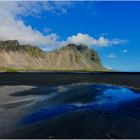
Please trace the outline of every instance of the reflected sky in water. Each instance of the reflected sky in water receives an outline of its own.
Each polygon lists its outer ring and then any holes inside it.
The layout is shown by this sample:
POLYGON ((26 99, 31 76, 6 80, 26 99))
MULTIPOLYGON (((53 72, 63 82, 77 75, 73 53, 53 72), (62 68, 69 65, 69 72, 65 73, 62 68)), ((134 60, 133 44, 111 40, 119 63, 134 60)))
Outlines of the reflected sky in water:
POLYGON ((110 105, 110 108, 114 109, 113 108, 113 107, 119 105, 119 103, 132 100, 137 98, 140 97, 140 94, 136 93, 133 91, 127 88, 120 87, 116 89, 108 89, 105 91, 104 91, 102 95, 96 97, 97 100, 92 104, 96 104, 98 106, 106 107, 106 105, 110 105))
POLYGON ((118 86, 107 85, 103 84, 94 84, 82 83, 80 84, 75 84, 56 87, 55 86, 56 91, 54 93, 44 96, 43 96, 36 101, 37 110, 35 108, 34 112, 26 116, 22 119, 23 124, 28 124, 40 121, 42 120, 56 117, 70 113, 73 113, 78 111, 95 110, 115 110, 121 103, 129 101, 140 98, 140 94, 133 91, 133 90, 126 88, 118 86))

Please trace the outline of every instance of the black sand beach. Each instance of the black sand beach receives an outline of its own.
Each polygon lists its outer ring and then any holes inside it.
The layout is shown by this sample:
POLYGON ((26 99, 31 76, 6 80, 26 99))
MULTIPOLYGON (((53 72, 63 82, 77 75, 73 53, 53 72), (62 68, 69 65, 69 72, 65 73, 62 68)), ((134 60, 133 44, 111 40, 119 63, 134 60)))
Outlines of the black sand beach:
POLYGON ((88 82, 103 83, 107 83, 120 85, 125 86, 136 88, 139 90, 140 86, 140 72, 99 72, 76 72, 21 72, 18 73, 0 73, 0 85, 46 85, 50 86, 54 85, 69 84, 79 82, 88 82))
POLYGON ((127 73, 115 72, 99 73, 57 72, 33 72, 31 73, 0 73, 0 138, 140 138, 140 73, 127 73))

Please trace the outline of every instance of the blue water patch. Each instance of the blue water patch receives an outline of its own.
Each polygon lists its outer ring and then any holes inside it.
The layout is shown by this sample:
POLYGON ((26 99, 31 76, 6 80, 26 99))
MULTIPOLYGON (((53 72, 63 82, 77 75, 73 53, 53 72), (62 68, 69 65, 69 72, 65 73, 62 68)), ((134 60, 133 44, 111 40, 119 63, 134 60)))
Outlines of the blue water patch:
POLYGON ((26 124, 32 123, 45 119, 55 117, 61 114, 68 112, 76 111, 77 109, 78 108, 74 105, 60 105, 58 106, 54 106, 49 108, 45 108, 41 109, 36 112, 29 115, 23 119, 23 123, 26 124))
MULTIPOLYGON (((104 85, 100 84, 102 85, 91 84, 93 85, 81 85, 81 87, 80 89, 78 85, 78 90, 75 86, 71 92, 67 90, 66 92, 60 94, 59 92, 57 96, 54 96, 54 100, 51 97, 50 100, 52 101, 56 101, 54 103, 48 106, 43 105, 43 107, 41 107, 33 112, 33 113, 26 116, 22 119, 23 124, 28 124, 33 123, 46 119, 53 118, 58 116, 63 115, 67 113, 71 113, 82 110, 86 111, 87 110, 98 110, 96 109, 103 110, 113 110, 117 108, 120 104, 124 102, 133 100, 137 98, 140 98, 140 94, 139 93, 135 93, 133 90, 126 88, 118 86, 104 85), (91 100, 88 100, 89 102, 84 102, 84 99, 87 101, 85 98, 87 94, 91 100), (70 98, 71 96, 73 100, 69 100, 70 98), (77 96, 78 93, 78 98, 77 96), (82 97, 83 95, 83 99, 82 97), (74 103, 73 101, 74 99, 74 103)), ((41 104, 41 103, 42 102, 38 103, 41 104)), ((48 98, 47 101, 48 103, 48 98)))
POLYGON ((127 88, 121 87, 117 88, 119 89, 108 89, 105 91, 104 91, 102 95, 95 97, 98 99, 93 103, 97 105, 95 106, 101 106, 105 108, 106 107, 110 107, 108 108, 112 109, 117 106, 119 105, 119 103, 127 101, 130 101, 140 97, 140 94, 139 93, 135 93, 134 91, 127 88))

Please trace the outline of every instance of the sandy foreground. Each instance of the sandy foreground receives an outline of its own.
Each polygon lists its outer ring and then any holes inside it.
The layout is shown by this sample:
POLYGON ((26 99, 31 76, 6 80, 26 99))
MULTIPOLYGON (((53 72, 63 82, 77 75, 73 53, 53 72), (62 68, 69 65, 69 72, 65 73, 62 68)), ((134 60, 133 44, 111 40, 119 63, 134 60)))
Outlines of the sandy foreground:
POLYGON ((26 112, 26 110, 24 110, 24 106, 26 106, 27 107, 31 102, 32 101, 38 98, 39 96, 30 95, 28 96, 19 96, 13 97, 15 96, 10 96, 10 94, 26 91, 34 88, 33 86, 29 86, 22 85, 18 86, 0 86, 0 118, 0 134, 6 133, 15 128, 15 124, 19 117, 20 116, 26 112), (15 108, 17 109, 12 109, 15 108))
MULTIPOLYGON (((136 89, 137 95, 139 94, 140 74, 130 74, 122 76, 122 74, 117 74, 111 76, 107 74, 103 75, 86 75, 79 74, 73 75, 66 74, 62 75, 54 74, 56 75, 48 74, 36 74, 38 75, 33 74, 29 75, 30 74, 10 74, 2 75, 1 73, 0 86, 0 138, 140 138, 140 100, 139 98, 132 101, 128 101, 121 104, 116 108, 112 110, 108 109, 104 110, 86 110, 85 106, 81 109, 75 111, 75 107, 71 106, 65 107, 61 106, 59 107, 60 104, 75 103, 80 102, 80 104, 77 104, 79 108, 81 105, 90 103, 93 97, 92 92, 95 92, 91 85, 97 82, 101 83, 110 84, 112 80, 113 85, 119 85, 132 88, 132 89, 136 89), (50 110, 45 109, 49 108, 53 105, 59 106, 58 110, 53 109, 58 115, 61 111, 72 110, 71 114, 68 111, 65 115, 61 115, 53 118, 52 115, 56 115, 50 110), (49 118, 45 119, 43 118, 44 116, 49 118), (46 114, 49 110, 50 114, 46 114), (83 95, 86 93, 88 95, 83 95)), ((97 87, 96 90, 100 92, 100 87, 97 87)), ((109 101, 111 98, 109 96, 109 101)))

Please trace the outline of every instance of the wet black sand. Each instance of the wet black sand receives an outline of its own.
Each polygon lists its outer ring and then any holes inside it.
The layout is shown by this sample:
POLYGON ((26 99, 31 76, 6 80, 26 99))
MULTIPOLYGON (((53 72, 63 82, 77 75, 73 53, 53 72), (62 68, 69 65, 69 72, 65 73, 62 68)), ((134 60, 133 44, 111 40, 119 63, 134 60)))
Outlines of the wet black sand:
POLYGON ((140 89, 140 72, 99 72, 94 73, 90 72, 85 73, 79 72, 27 72, 22 72, 20 73, 0 73, 0 85, 46 85, 50 86, 55 85, 61 85, 74 83, 81 82, 86 82, 105 83, 116 84, 118 85, 127 86, 135 88, 140 89))
MULTIPOLYGON (((15 102, 2 104, 4 105, 0 106, 5 109, 0 112, 1 114, 0 119, 4 119, 0 123, 0 130, 3 124, 4 126, 7 118, 9 121, 9 126, 17 124, 16 126, 9 129, 6 133, 0 134, 0 138, 86 138, 140 138, 140 98, 134 99, 130 101, 126 101, 119 104, 117 108, 113 109, 108 109, 102 110, 96 109, 92 110, 82 109, 66 113, 52 118, 42 119, 33 123, 22 122, 27 116, 33 113, 33 120, 34 118, 34 111, 35 111, 43 107, 48 107, 54 104, 58 106, 62 103, 77 103, 86 104, 92 102, 94 99, 92 92, 96 93, 96 91, 100 90, 100 85, 95 91, 89 86, 85 87, 81 85, 72 86, 72 89, 67 90, 64 85, 75 83, 102 83, 106 84, 106 83, 130 87, 135 89, 136 94, 139 94, 140 88, 140 73, 75 73, 55 73, 49 72, 51 73, 0 73, 0 87, 8 86, 12 87, 16 86, 15 88, 23 85, 34 86, 34 87, 22 91, 10 92, 7 93, 10 99, 14 99, 19 98, 20 100, 16 100, 15 102), (39 97, 52 96, 56 91, 60 91, 59 95, 53 97, 48 100, 40 100, 36 102, 34 97, 39 96, 39 97), (17 119, 15 122, 11 123, 16 115, 17 119), (22 100, 25 99, 31 97, 29 100, 22 100), (34 105, 29 104, 35 101, 34 105)), ((40 115, 42 116, 47 115, 43 110, 40 115)), ((106 90, 102 85, 102 91, 106 90)), ((112 97, 108 97, 108 100, 112 100, 112 97)), ((5 125, 3 128, 7 128, 5 125)))

